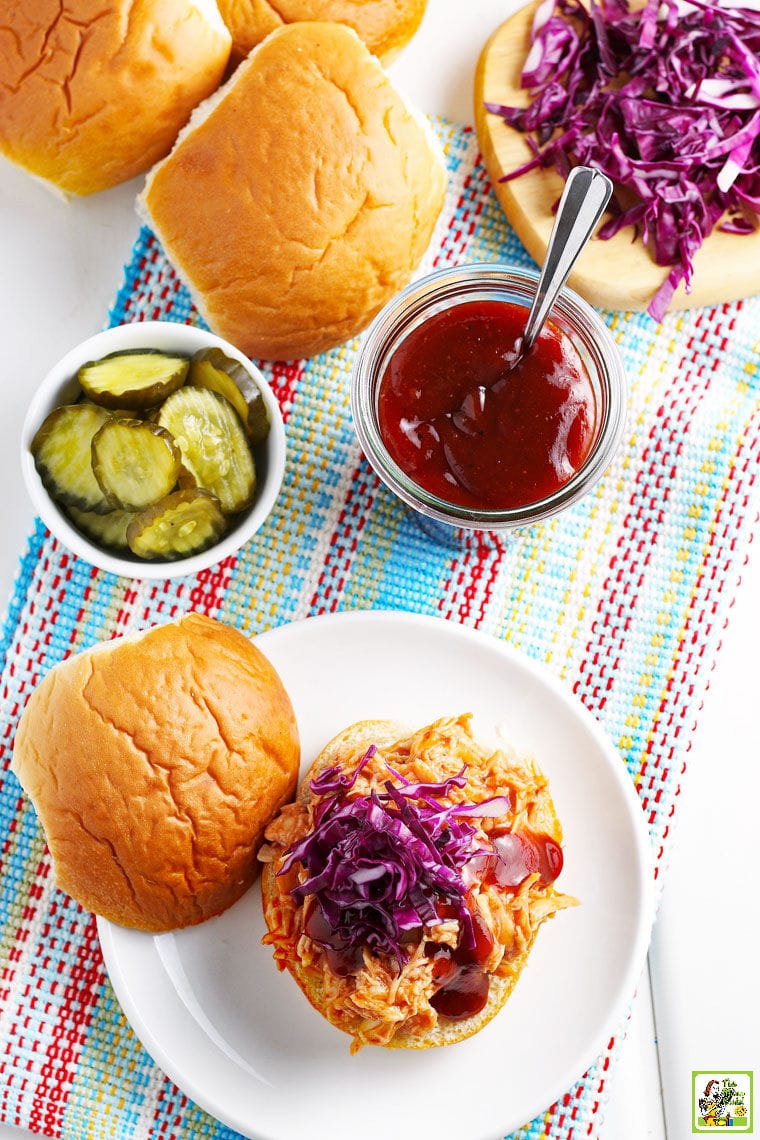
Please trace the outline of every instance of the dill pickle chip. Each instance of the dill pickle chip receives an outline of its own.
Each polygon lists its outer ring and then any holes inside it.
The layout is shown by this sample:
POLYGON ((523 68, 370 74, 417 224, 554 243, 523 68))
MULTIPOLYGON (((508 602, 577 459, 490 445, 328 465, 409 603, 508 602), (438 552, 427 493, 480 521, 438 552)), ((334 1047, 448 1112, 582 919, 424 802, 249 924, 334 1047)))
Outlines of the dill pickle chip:
POLYGON ((180 468, 177 479, 177 489, 194 489, 198 487, 197 480, 191 471, 180 462, 180 468))
POLYGON ((190 361, 187 380, 189 384, 215 391, 227 399, 240 417, 251 445, 256 446, 265 440, 270 430, 269 414, 261 389, 249 372, 241 363, 227 355, 216 346, 196 352, 190 361))
POLYGON ((106 498, 116 510, 140 511, 168 495, 175 486, 181 466, 180 451, 169 432, 157 424, 137 419, 116 418, 110 420, 101 427, 92 440, 92 467, 106 498))
MULTIPOLYGON (((135 418, 135 410, 121 407, 110 407, 106 409, 111 418, 135 418)), ((81 390, 78 396, 76 402, 80 404, 89 404, 103 409, 103 405, 97 404, 88 397, 81 390)), ((140 416, 144 417, 148 414, 142 411, 140 416)))
POLYGON ((109 550, 124 552, 129 550, 127 539, 127 528, 135 516, 135 512, 124 510, 114 510, 104 514, 97 514, 93 512, 80 510, 75 507, 69 507, 66 512, 74 525, 89 539, 98 545, 109 550))
POLYGON ((58 406, 48 415, 32 440, 30 448, 36 467, 44 486, 52 497, 63 506, 101 513, 109 511, 111 507, 96 478, 91 464, 91 445, 93 437, 111 418, 107 410, 91 403, 58 406))
POLYGON ((215 494, 225 514, 234 514, 248 507, 253 501, 256 484, 255 462, 241 420, 228 400, 210 389, 187 385, 171 395, 162 405, 157 422, 171 433, 181 453, 182 464, 194 478, 198 486, 215 494))
POLYGON ((105 407, 136 410, 145 409, 161 402, 185 382, 189 366, 189 358, 150 350, 126 350, 85 364, 77 371, 77 380, 89 399, 105 407))
POLYGON ((216 497, 203 489, 175 491, 133 518, 127 529, 128 545, 134 554, 145 559, 173 560, 199 553, 220 540, 227 529, 227 520, 216 497))

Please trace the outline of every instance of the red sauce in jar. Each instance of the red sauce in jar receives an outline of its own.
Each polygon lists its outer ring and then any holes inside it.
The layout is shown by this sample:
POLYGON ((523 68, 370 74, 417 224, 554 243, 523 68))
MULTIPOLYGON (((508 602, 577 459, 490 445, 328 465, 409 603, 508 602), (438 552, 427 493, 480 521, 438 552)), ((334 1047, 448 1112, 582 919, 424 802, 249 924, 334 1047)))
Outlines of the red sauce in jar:
POLYGON ((467 301, 434 315, 410 332, 392 354, 378 387, 379 432, 393 460, 416 484, 449 503, 473 509, 494 510, 525 506, 554 493, 567 483, 587 459, 596 435, 596 405, 592 384, 586 368, 570 338, 549 320, 525 358, 518 359, 519 342, 528 312, 517 304, 495 300, 467 301))

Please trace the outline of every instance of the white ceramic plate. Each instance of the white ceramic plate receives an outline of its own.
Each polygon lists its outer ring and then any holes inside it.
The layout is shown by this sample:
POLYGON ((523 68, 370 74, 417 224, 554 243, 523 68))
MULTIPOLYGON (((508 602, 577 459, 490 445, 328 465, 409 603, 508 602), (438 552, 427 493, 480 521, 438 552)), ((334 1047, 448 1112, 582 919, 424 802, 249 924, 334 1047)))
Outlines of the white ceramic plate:
POLYGON ((645 959, 652 919, 650 846, 639 801, 621 759, 591 715, 548 672, 491 637, 441 620, 402 613, 356 612, 310 619, 273 630, 255 640, 278 670, 293 700, 300 729, 305 766, 334 733, 357 719, 391 717, 426 723, 438 716, 471 711, 483 729, 497 730, 518 750, 533 753, 550 779, 555 805, 564 827, 565 866, 558 884, 581 900, 581 906, 559 914, 542 928, 527 967, 506 1007, 479 1035, 457 1045, 420 1052, 367 1048, 350 1057, 349 1039, 312 1009, 288 973, 279 974, 261 939, 264 929, 258 886, 221 917, 183 931, 153 937, 99 921, 100 940, 113 986, 133 1028, 157 1063, 196 1102, 227 1125, 256 1140, 388 1140, 418 1140, 422 1135, 441 1140, 493 1140, 523 1125, 564 1093, 596 1058, 623 1020, 645 959))

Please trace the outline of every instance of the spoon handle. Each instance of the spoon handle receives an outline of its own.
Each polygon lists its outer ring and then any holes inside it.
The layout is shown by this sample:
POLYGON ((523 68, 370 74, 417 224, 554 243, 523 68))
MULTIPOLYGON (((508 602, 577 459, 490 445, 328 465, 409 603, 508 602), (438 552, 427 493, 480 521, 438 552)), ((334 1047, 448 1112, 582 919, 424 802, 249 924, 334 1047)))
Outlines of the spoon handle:
POLYGON ((522 339, 521 353, 525 353, 534 342, 576 260, 605 209, 612 190, 612 183, 604 174, 588 167, 578 166, 570 172, 558 207, 545 259, 522 339))

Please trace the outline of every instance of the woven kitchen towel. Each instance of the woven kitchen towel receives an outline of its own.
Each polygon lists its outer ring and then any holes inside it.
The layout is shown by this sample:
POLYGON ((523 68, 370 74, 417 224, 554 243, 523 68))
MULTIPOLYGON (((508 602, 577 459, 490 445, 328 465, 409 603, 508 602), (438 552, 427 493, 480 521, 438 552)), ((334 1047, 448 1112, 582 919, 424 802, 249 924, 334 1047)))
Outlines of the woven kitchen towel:
MULTIPOLYGON (((253 634, 296 618, 344 609, 395 608, 432 614, 487 631, 548 666, 597 716, 618 748, 640 795, 649 826, 660 881, 691 735, 757 514, 760 423, 757 362, 760 298, 721 307, 672 315, 658 328, 644 315, 607 314, 606 320, 621 349, 632 388, 627 434, 612 468, 592 495, 560 517, 509 537, 473 536, 458 550, 432 542, 379 483, 359 452, 350 422, 348 384, 355 342, 310 361, 265 367, 285 417, 290 452, 283 491, 268 525, 238 554, 208 572, 168 583, 130 581, 99 572, 62 549, 38 522, 19 573, 4 632, 0 821, 0 1119, 64 1137, 232 1136, 199 1109, 155 1067, 129 1028, 105 976, 93 918, 52 886, 48 853, 33 811, 7 767, 18 715, 37 680, 59 659, 95 642, 196 608, 253 634)), ((450 171, 450 193, 424 269, 482 259, 529 263, 492 196, 472 132, 439 122, 450 171)), ((111 323, 160 318, 196 322, 198 318, 153 235, 142 230, 111 315, 111 323)), ((618 1048, 614 1039, 578 1085, 515 1136, 574 1140, 599 1134, 608 1070, 618 1048)))

